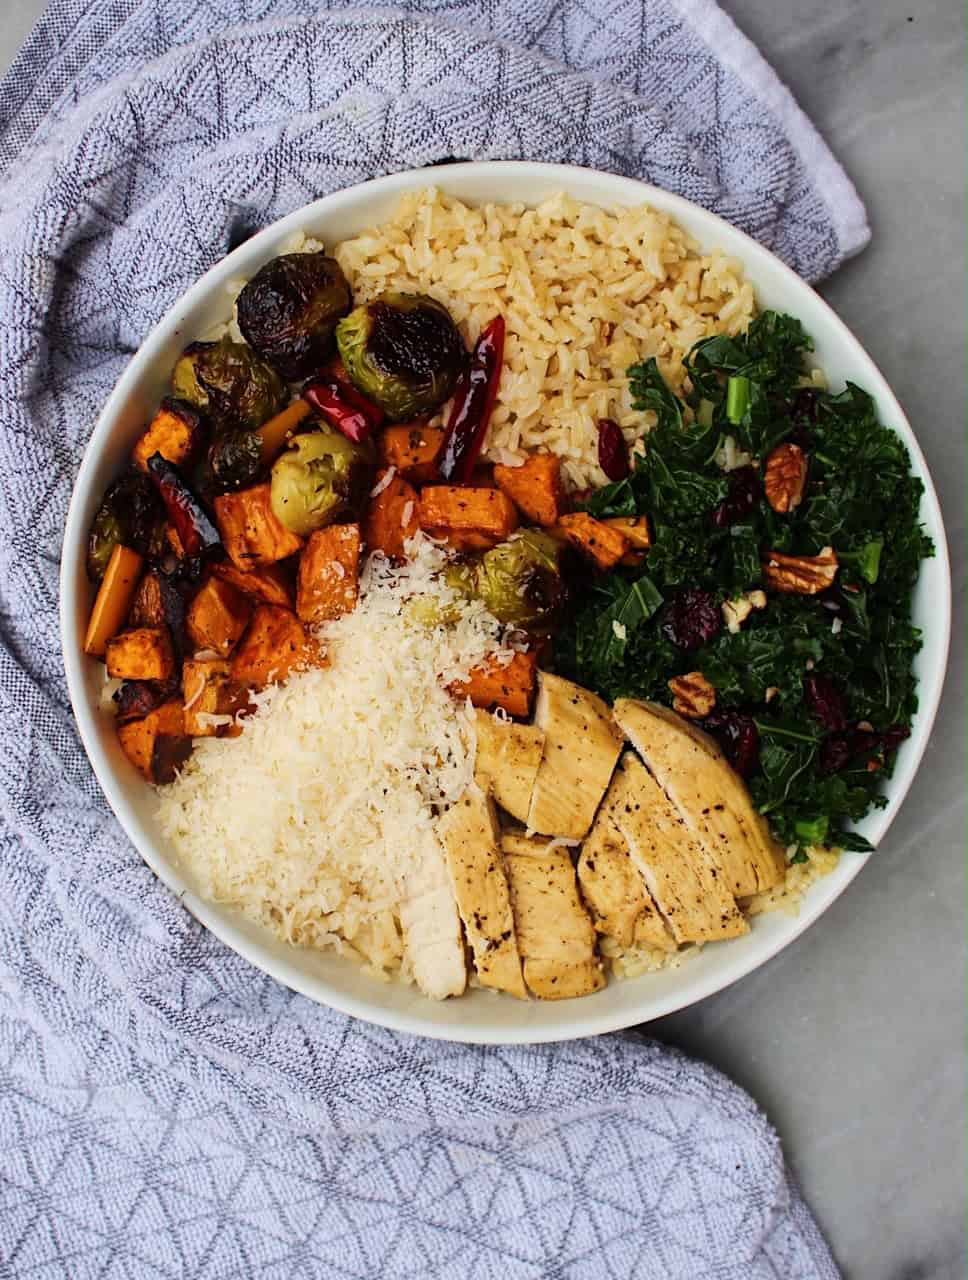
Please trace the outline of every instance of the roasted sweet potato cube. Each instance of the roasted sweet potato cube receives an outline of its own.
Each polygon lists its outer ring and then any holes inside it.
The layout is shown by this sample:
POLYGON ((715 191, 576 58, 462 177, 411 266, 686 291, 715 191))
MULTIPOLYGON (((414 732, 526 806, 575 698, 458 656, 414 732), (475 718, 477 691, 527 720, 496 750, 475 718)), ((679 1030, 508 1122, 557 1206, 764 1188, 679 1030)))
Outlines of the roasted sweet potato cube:
POLYGON ((103 656, 109 641, 122 627, 136 589, 144 558, 133 550, 119 544, 114 547, 94 602, 84 640, 84 652, 93 656, 103 656))
POLYGON ((143 577, 134 595, 127 620, 130 627, 162 627, 166 622, 164 603, 160 575, 154 572, 148 572, 143 577))
POLYGON ((189 403, 172 398, 166 398, 133 450, 133 460, 140 469, 147 470, 147 461, 156 452, 177 467, 187 463, 200 447, 204 438, 204 424, 200 413, 189 403))
POLYGON ((554 529, 593 562, 597 568, 604 571, 613 568, 629 550, 631 544, 629 538, 618 529, 583 512, 563 515, 554 529))
POLYGON ((235 737, 243 731, 237 723, 219 723, 211 717, 233 717, 249 705, 248 690, 242 688, 232 679, 229 659, 220 658, 203 660, 189 659, 183 664, 182 681, 185 732, 194 737, 204 736, 235 737))
POLYGON ((421 494, 418 515, 420 527, 433 536, 444 538, 463 549, 470 545, 475 547, 494 546, 508 537, 518 525, 517 508, 507 495, 497 488, 449 486, 439 485, 425 488, 421 494))
POLYGON ((273 513, 270 500, 270 484, 267 482, 247 489, 219 496, 214 502, 216 518, 226 551, 235 565, 243 570, 276 562, 296 553, 302 547, 302 539, 284 526, 273 513))
POLYGON ((475 707, 487 710, 500 706, 511 715, 522 718, 528 716, 535 689, 537 662, 537 653, 531 651, 524 653, 516 653, 510 664, 502 665, 493 658, 471 671, 469 681, 457 682, 449 686, 450 692, 460 698, 469 697, 475 707))
MULTIPOLYGON (((398 475, 393 475, 389 482, 369 502, 363 524, 363 537, 369 551, 379 550, 389 557, 403 557, 405 541, 419 530, 418 517, 419 498, 416 490, 398 475)), ((376 488, 386 479, 387 470, 379 472, 376 488)))
POLYGON ((196 594, 189 608, 186 621, 189 639, 196 650, 211 650, 222 656, 228 655, 239 641, 252 615, 253 605, 243 593, 222 579, 212 576, 207 579, 196 594))
POLYGON ((459 552, 467 552, 491 549, 504 539, 498 539, 493 536, 471 531, 465 532, 452 532, 445 534, 435 534, 434 536, 445 540, 448 547, 459 552))
POLYGON ((634 567, 641 564, 651 544, 651 536, 647 516, 636 517, 616 517, 604 519, 603 523, 623 533, 629 541, 629 548, 622 557, 620 563, 626 566, 634 567))
POLYGON ((191 755, 192 741, 185 731, 183 706, 180 700, 170 700, 143 718, 119 725, 117 731, 119 743, 124 753, 147 781, 163 785, 173 781, 178 767, 191 755))
POLYGON ((288 565, 272 564, 244 571, 227 559, 214 565, 212 571, 216 576, 242 592, 253 601, 275 605, 292 610, 294 606, 294 593, 288 565))
POLYGON ((302 621, 312 623, 336 618, 355 609, 358 592, 358 572, 361 538, 358 524, 338 524, 313 532, 300 556, 297 591, 297 615, 302 621))
POLYGON ((385 466, 393 466, 404 479, 416 484, 428 483, 438 477, 437 462, 445 434, 442 429, 414 424, 387 427, 379 437, 379 453, 381 463, 385 466))
POLYGON ((188 646, 186 627, 186 602, 182 584, 159 573, 151 571, 144 576, 135 595, 128 617, 127 627, 156 627, 167 628, 177 663, 188 646))
POLYGON ((143 718, 176 695, 178 690, 178 680, 174 677, 165 681, 124 681, 114 695, 115 717, 118 723, 143 718))
POLYGON ((173 651, 170 636, 166 627, 142 627, 123 631, 106 643, 106 663, 108 675, 112 678, 128 680, 148 680, 163 681, 172 677, 175 668, 173 651))
POLYGON ((248 629, 231 660, 230 675, 239 686, 259 690, 270 684, 284 681, 292 671, 314 665, 320 665, 320 654, 295 613, 272 605, 259 605, 255 609, 248 629))
POLYGON ((501 464, 494 465, 494 480, 498 487, 510 498, 529 521, 547 527, 557 524, 561 511, 562 493, 559 457, 549 453, 534 453, 528 457, 522 465, 514 467, 501 464))
POLYGON ((651 547, 651 535, 647 516, 636 516, 632 517, 614 517, 606 518, 601 522, 617 530, 627 538, 632 548, 636 550, 645 551, 651 547))

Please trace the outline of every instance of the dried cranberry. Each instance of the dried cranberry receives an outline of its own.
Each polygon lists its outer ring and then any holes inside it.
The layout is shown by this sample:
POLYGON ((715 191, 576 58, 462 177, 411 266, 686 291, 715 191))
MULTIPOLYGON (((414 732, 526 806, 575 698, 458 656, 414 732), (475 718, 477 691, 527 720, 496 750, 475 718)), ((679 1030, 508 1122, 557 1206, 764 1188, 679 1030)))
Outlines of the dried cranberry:
POLYGON ((840 771, 852 762, 873 756, 881 745, 881 736, 873 731, 860 729, 856 727, 842 732, 829 734, 821 744, 818 763, 819 771, 824 774, 840 771))
POLYGON ((818 761, 818 771, 824 775, 839 772, 850 762, 852 755, 850 736, 846 733, 834 733, 824 738, 820 747, 818 761))
POLYGON ((848 720, 846 699, 842 691, 832 678, 822 673, 812 672, 804 677, 804 700, 811 713, 830 731, 840 731, 846 728, 848 720))
POLYGON ((757 469, 751 465, 733 470, 729 474, 729 490, 726 498, 712 513, 712 522, 719 528, 725 528, 733 524, 743 522, 755 508, 762 494, 762 486, 757 469))
POLYGON ((794 398, 792 415, 796 423, 816 423, 819 419, 822 393, 819 387, 802 387, 796 393, 794 398))
POLYGON ((842 732, 829 734, 822 742, 819 755, 818 768, 822 774, 839 772, 852 762, 860 763, 877 755, 886 754, 896 749, 901 742, 909 736, 909 729, 901 725, 893 725, 883 732, 855 727, 842 732))
POLYGON ((760 746, 759 733, 753 718, 747 714, 732 710, 721 710, 713 712, 702 721, 702 726, 717 739, 734 769, 743 777, 748 777, 758 765, 760 746))
POLYGON ((675 645, 689 652, 712 640, 720 631, 722 624, 721 612, 713 595, 700 589, 690 588, 678 592, 667 605, 661 624, 662 633, 675 645))
POLYGON ((902 725, 896 724, 888 727, 882 734, 882 749, 885 753, 889 753, 897 749, 901 742, 907 739, 910 735, 910 729, 902 725))
POLYGON ((621 481, 629 475, 629 459, 627 447, 619 425, 613 419, 603 418, 598 420, 598 460, 601 468, 610 481, 621 481))
POLYGON ((844 621, 849 615, 849 606, 848 601, 839 587, 833 586, 816 597, 818 603, 832 620, 838 618, 844 621))

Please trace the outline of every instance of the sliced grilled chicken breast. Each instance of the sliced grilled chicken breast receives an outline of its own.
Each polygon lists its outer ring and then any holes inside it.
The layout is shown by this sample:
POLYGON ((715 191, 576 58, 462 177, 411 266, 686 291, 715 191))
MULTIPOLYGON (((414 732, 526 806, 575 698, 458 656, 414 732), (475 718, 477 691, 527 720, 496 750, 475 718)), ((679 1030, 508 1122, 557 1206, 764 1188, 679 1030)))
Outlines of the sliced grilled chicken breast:
POLYGON ((588 832, 610 779, 623 744, 608 707, 602 699, 573 683, 555 675, 541 671, 534 720, 545 735, 544 749, 531 797, 527 825, 533 832, 581 839, 588 832))
POLYGON ((730 938, 747 932, 749 928, 723 878, 648 770, 633 753, 627 752, 606 797, 606 811, 628 844, 631 857, 677 942, 700 942, 730 938))
POLYGON ((464 942, 459 913, 443 850, 434 834, 430 832, 415 854, 405 879, 400 915, 406 953, 418 988, 430 998, 441 999, 462 994, 466 987, 467 976, 464 942))
POLYGON ((735 897, 745 897, 775 886, 785 875, 785 853, 772 838, 765 820, 754 809, 746 786, 727 761, 714 740, 664 706, 624 698, 614 704, 615 720, 697 838, 701 841, 735 897))
POLYGON ((607 803, 600 811, 591 830, 582 847, 577 866, 577 875, 582 896, 590 911, 595 928, 600 934, 613 937, 624 949, 637 944, 672 952, 677 949, 676 941, 651 897, 641 873, 631 859, 628 843, 614 824, 607 803))
POLYGON ((437 820, 437 834, 444 848, 458 908, 473 955, 475 968, 482 985, 506 991, 522 999, 526 996, 504 862, 493 802, 476 784, 472 784, 458 801, 437 820))
POLYGON ((489 791, 500 806, 514 818, 526 823, 533 787, 543 753, 544 732, 536 726, 497 719, 486 711, 478 710, 476 714, 476 747, 475 776, 482 789, 489 791))
POLYGON ((548 852, 554 838, 546 836, 528 836, 524 831, 506 830, 501 833, 501 849, 506 854, 517 854, 531 856, 540 856, 548 852))
POLYGON ((578 893, 574 868, 569 854, 560 848, 544 852, 509 853, 505 857, 519 949, 522 957, 525 983, 534 995, 543 999, 559 999, 589 994, 602 988, 606 982, 602 964, 595 954, 595 930, 578 893))

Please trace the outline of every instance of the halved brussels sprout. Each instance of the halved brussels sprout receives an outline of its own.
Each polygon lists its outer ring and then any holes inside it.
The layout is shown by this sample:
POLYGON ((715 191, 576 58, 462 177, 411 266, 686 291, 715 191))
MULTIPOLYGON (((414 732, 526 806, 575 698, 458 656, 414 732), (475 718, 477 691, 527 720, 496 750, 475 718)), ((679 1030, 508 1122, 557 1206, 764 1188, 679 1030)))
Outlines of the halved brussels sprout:
POLYGON ((291 531, 301 536, 306 536, 332 522, 355 506, 363 495, 367 472, 368 457, 366 451, 334 429, 325 428, 295 437, 273 465, 271 476, 271 504, 274 514, 291 531))
MULTIPOLYGON (((540 631, 548 627, 564 603, 567 590, 562 572, 561 558, 564 553, 560 544, 542 530, 528 528, 478 557, 461 558, 449 564, 443 571, 443 581, 461 598, 481 601, 492 615, 506 625, 540 631)), ((408 601, 407 612, 416 623, 429 627, 453 623, 459 620, 462 612, 457 602, 442 603, 438 596, 417 596, 408 601)))
POLYGON ((430 628, 457 623, 461 617, 461 610, 455 602, 442 602, 438 597, 429 595, 416 595, 406 602, 404 612, 407 617, 419 626, 430 628))
POLYGON ((474 566, 473 592, 498 620, 506 624, 530 628, 539 628, 548 624, 559 610, 564 600, 565 590, 560 561, 561 549, 559 543, 541 530, 527 529, 483 554, 474 566))
POLYGON ((303 379, 317 373, 331 348, 333 332, 338 320, 350 310, 352 303, 350 288, 338 263, 323 252, 280 255, 264 265, 242 289, 237 302, 238 326, 252 348, 288 381, 303 379))
POLYGON ((120 544, 144 554, 149 553, 154 532, 164 525, 164 508, 149 477, 142 471, 132 468, 123 473, 107 490, 92 522, 88 540, 87 563, 88 576, 93 581, 101 581, 115 546, 120 544))
POLYGON ((262 437, 254 431, 223 432, 216 437, 209 449, 208 460, 215 490, 221 492, 243 488, 255 482, 262 467, 262 437))
POLYGON ((357 388, 380 406, 391 420, 402 421, 438 408, 452 393, 468 356, 460 335, 446 307, 424 295, 388 293, 356 308, 336 324, 337 347, 349 377, 357 388))
POLYGON ((175 365, 172 381, 175 394, 195 405, 205 407, 220 426, 234 430, 254 430, 285 405, 288 395, 286 385, 276 372, 246 344, 233 342, 227 337, 216 342, 192 343, 175 365))

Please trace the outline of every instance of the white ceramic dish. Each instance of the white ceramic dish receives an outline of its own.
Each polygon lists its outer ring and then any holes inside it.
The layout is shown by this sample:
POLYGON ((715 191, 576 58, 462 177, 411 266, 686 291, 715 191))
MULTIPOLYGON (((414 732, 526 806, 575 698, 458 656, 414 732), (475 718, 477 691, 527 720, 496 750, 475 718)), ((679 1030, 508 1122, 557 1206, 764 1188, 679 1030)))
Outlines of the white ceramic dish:
POLYGON ((817 294, 766 249, 720 219, 679 197, 629 179, 576 167, 500 162, 459 164, 389 176, 325 197, 263 230, 211 269, 161 320, 132 359, 97 421, 78 475, 66 527, 61 564, 61 626, 67 681, 79 730, 95 772, 116 816, 147 863, 203 924, 252 963, 308 997, 355 1016, 410 1033, 469 1042, 500 1043, 564 1040, 629 1027, 683 1008, 741 978, 787 946, 821 914, 860 871, 867 858, 846 853, 836 871, 810 888, 797 919, 779 913, 756 917, 747 937, 706 948, 677 969, 610 985, 595 996, 563 1002, 520 1002, 481 991, 443 1003, 430 1002, 414 990, 369 979, 351 961, 285 946, 232 911, 200 900, 156 828, 153 793, 121 754, 110 720, 97 709, 102 667, 83 656, 80 643, 93 595, 83 568, 86 533, 101 495, 162 395, 177 354, 186 343, 226 316, 226 282, 253 274, 295 230, 304 230, 331 244, 389 216, 401 191, 434 184, 467 201, 536 202, 561 189, 579 199, 609 207, 648 202, 672 214, 702 245, 719 247, 741 259, 761 305, 796 314, 816 341, 816 359, 836 389, 848 378, 874 394, 882 420, 899 432, 911 451, 913 468, 924 480, 923 520, 938 550, 924 566, 915 599, 915 617, 925 636, 917 663, 921 705, 910 739, 901 747, 886 809, 871 814, 859 828, 875 845, 886 833, 915 776, 931 730, 944 679, 950 625, 950 581, 943 525, 936 494, 912 429, 885 380, 856 339, 817 294))

